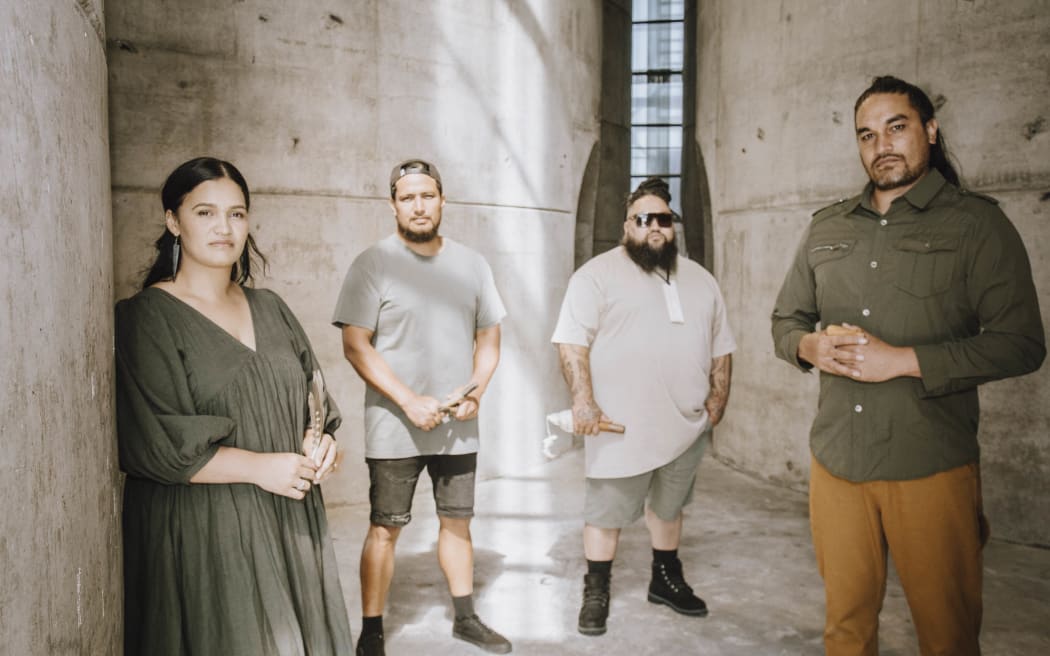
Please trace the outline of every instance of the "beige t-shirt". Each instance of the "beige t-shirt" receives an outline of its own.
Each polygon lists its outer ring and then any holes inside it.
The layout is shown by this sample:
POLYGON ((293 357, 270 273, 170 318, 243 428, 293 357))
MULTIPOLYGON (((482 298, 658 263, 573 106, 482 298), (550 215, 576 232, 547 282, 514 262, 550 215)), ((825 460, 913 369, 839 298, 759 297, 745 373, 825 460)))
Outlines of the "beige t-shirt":
POLYGON ((685 451, 710 424, 704 404, 708 395, 711 359, 730 353, 737 347, 729 327, 721 292, 713 276, 694 261, 679 256, 672 286, 658 273, 644 273, 620 246, 587 262, 571 277, 551 342, 589 347, 594 398, 607 417, 626 426, 624 435, 605 432, 585 438, 587 478, 620 478, 641 474, 666 464, 685 451), (679 317, 667 292, 676 290, 681 312, 679 317))

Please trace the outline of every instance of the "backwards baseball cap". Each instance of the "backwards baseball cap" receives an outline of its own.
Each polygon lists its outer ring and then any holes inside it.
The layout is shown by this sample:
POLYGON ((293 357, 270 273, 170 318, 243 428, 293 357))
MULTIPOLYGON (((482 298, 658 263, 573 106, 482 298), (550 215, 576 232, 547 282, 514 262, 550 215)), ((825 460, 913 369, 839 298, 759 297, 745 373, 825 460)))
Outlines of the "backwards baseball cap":
POLYGON ((436 166, 422 159, 409 159, 401 162, 392 169, 390 176, 390 190, 392 198, 395 194, 397 181, 406 175, 417 173, 421 173, 430 177, 436 181, 439 192, 442 192, 442 184, 440 174, 436 166))

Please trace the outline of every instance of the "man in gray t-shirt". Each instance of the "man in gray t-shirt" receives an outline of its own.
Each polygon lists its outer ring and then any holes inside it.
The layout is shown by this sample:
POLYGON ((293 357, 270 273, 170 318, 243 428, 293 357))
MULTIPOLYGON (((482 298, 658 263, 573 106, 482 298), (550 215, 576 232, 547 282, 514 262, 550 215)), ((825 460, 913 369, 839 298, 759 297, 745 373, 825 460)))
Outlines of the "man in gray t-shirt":
POLYGON ((360 566, 363 624, 357 655, 384 654, 382 616, 393 572, 395 545, 401 529, 411 520, 411 501, 420 472, 426 467, 432 480, 439 521, 438 555, 455 607, 454 636, 494 653, 511 652, 511 643, 480 621, 473 609, 473 553, 469 527, 473 512, 478 430, 477 415, 481 399, 499 361, 500 322, 506 313, 488 265, 479 253, 438 234, 445 200, 437 167, 421 160, 408 160, 395 166, 390 177, 391 203, 398 229, 356 257, 346 276, 332 320, 342 330, 345 356, 367 385, 365 398, 366 456, 370 477, 371 524, 363 547, 360 566))

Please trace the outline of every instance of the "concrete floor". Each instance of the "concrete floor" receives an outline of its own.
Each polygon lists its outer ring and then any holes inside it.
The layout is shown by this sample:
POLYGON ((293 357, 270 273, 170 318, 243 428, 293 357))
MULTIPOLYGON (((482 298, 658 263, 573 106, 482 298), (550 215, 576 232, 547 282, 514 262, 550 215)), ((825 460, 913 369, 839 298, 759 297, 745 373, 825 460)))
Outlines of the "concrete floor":
MULTIPOLYGON (((687 510, 681 554, 687 579, 712 610, 707 618, 687 618, 645 601, 651 554, 643 522, 624 530, 614 567, 609 631, 602 637, 584 637, 575 630, 584 569, 579 515, 583 496, 581 453, 576 450, 523 476, 480 481, 477 490, 477 515, 473 524, 476 563, 475 604, 482 619, 513 641, 515 654, 600 654, 604 656, 664 654, 702 654, 714 656, 822 655, 823 589, 815 567, 808 527, 806 496, 753 479, 707 457, 701 466, 694 502, 687 510)), ((484 653, 451 637, 451 603, 435 555, 437 526, 429 487, 423 475, 413 510, 414 520, 402 533, 385 623, 388 654, 452 655, 484 653)), ((986 550, 983 641, 984 656, 1030 656, 1050 654, 1050 551, 992 541, 986 550)), ((367 503, 330 508, 329 514, 355 639, 360 629, 358 560, 368 514, 367 503)), ((897 580, 889 581, 880 634, 880 654, 906 656, 918 653, 906 603, 897 580)), ((366 475, 363 465, 342 475, 366 475)))

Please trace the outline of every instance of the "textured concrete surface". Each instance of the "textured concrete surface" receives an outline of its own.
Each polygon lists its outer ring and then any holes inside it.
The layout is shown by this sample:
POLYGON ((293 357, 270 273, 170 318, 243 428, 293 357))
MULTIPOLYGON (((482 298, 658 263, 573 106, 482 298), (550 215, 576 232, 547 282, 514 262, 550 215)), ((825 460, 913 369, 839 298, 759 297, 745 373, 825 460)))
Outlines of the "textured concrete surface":
POLYGON ((75 2, 1 0, 0 5, 0 182, 0 438, 0 497, 5 501, 0 516, 0 650, 4 654, 119 654, 122 618, 119 539, 119 489, 112 415, 112 265, 104 39, 100 0, 75 2))
MULTIPOLYGON (((643 618, 646 623, 617 625, 605 639, 584 640, 572 631, 579 591, 578 478, 565 471, 572 459, 541 466, 542 416, 567 402, 548 337, 573 261, 575 211, 586 164, 599 136, 601 61, 624 43, 602 44, 602 6, 625 0, 508 0, 493 3, 338 0, 323 5, 272 0, 108 0, 71 2, 0 0, 0 94, 3 220, 0 224, 0 419, 0 491, 8 505, 0 515, 0 632, 4 653, 117 654, 120 635, 119 485, 112 434, 111 301, 130 295, 162 224, 158 187, 177 163, 206 152, 238 163, 253 188, 255 229, 273 267, 263 283, 285 296, 312 336, 347 419, 341 437, 356 465, 327 487, 340 538, 348 598, 356 601, 356 568, 366 483, 360 463, 361 383, 342 359, 338 335, 327 323, 345 268, 355 254, 394 228, 386 203, 386 171, 402 156, 426 156, 441 165, 449 197, 444 231, 488 256, 511 313, 505 324, 503 360, 483 409, 483 496, 478 526, 480 607, 528 653, 648 652, 649 633, 686 636, 664 651, 724 653, 819 653, 820 591, 812 566, 800 497, 770 486, 711 498, 711 507, 693 511, 705 530, 686 546, 700 588, 717 611, 693 625, 642 601, 647 556, 641 529, 625 537, 613 614, 643 618)), ((942 104, 939 117, 973 187, 1001 198, 1029 245, 1047 316, 1050 310, 1050 246, 1046 224, 1050 131, 1050 16, 1045 2, 699 2, 697 125, 712 196, 715 261, 740 343, 732 404, 716 450, 721 459, 798 489, 807 481, 806 431, 815 406, 815 385, 772 358, 767 313, 808 213, 859 188, 863 180, 851 134, 852 102, 870 76, 890 71, 924 84, 942 104)), ((1050 413, 1047 370, 1027 378, 988 385, 983 393, 986 501, 997 535, 1050 544, 1050 413)), ((1047 553, 994 542, 989 551, 987 653, 1043 653, 1046 645, 1047 553)), ((447 633, 445 596, 430 552, 434 525, 423 511, 405 540, 398 599, 418 595, 425 604, 394 604, 392 644, 436 654, 416 640, 447 633), (430 587, 408 584, 414 563, 430 587)), ((889 654, 913 654, 901 598, 892 586, 883 635, 889 654)), ((708 461, 718 491, 744 480, 708 461)))
MULTIPOLYGON (((483 480, 477 488, 477 515, 472 528, 476 554, 476 608, 483 619, 513 641, 515 655, 602 654, 609 656, 648 654, 709 654, 713 656, 817 656, 822 654, 823 590, 812 553, 805 496, 733 470, 708 457, 701 465, 694 503, 687 510, 681 552, 687 579, 712 610, 706 619, 688 618, 645 601, 652 552, 642 522, 624 530, 613 570, 612 600, 608 634, 588 638, 575 631, 585 565, 580 534, 583 492, 581 451, 572 452, 549 464, 536 466, 521 475, 483 480)), ((402 531, 389 605, 384 620, 389 654, 461 655, 483 653, 451 637, 451 603, 435 557, 437 525, 429 489, 421 484, 414 503, 412 523, 402 531)), ((1050 609, 1050 551, 993 541, 986 550, 983 649, 988 656, 1025 656, 1050 652, 1050 630, 1044 621, 1050 609)), ((361 628, 357 562, 367 522, 367 504, 337 507, 328 512, 355 639, 361 628)), ((917 656, 914 633, 901 587, 891 578, 881 619, 880 655, 917 656)), ((351 469, 340 475, 360 475, 351 469)))
MULTIPOLYGON (((804 376, 773 357, 769 318, 777 291, 812 211, 858 192, 866 180, 858 158, 853 132, 853 102, 874 75, 894 74, 923 86, 940 108, 937 116, 966 181, 972 189, 997 197, 1026 240, 1045 320, 1050 326, 1050 236, 1046 223, 1050 165, 1050 17, 1045 0, 1006 2, 786 2, 776 3, 705 2, 700 4, 698 131, 711 185, 715 264, 740 348, 735 356, 733 395, 723 429, 730 435, 716 455, 769 479, 803 489, 808 478, 808 430, 816 408, 816 376, 804 376)), ((997 534, 1026 543, 1050 545, 1050 440, 1046 441, 1050 406, 1038 400, 1050 397, 1050 366, 1024 378, 986 385, 982 390, 982 441, 985 502, 997 534)))
MULTIPOLYGON (((484 440, 500 436, 500 457, 487 463, 488 471, 512 472, 536 462, 539 454, 520 445, 543 430, 543 417, 567 402, 549 339, 565 282, 572 271, 574 214, 586 163, 597 136, 601 19, 600 0, 564 4, 550 0, 485 3, 346 0, 322 5, 271 0, 158 2, 150 0, 110 0, 107 7, 117 298, 131 294, 163 224, 158 190, 168 172, 188 157, 208 153, 229 159, 243 171, 253 191, 252 216, 260 247, 271 259, 270 277, 260 283, 281 293, 308 330, 347 421, 339 436, 354 458, 362 453, 362 383, 342 357, 339 333, 328 324, 345 271, 356 254, 395 229, 386 187, 390 168, 403 157, 428 157, 440 167, 447 196, 443 232, 481 251, 489 261, 510 313, 503 326, 503 358, 485 401, 484 440)), ((332 502, 359 501, 367 492, 362 480, 350 479, 330 491, 332 502)))

